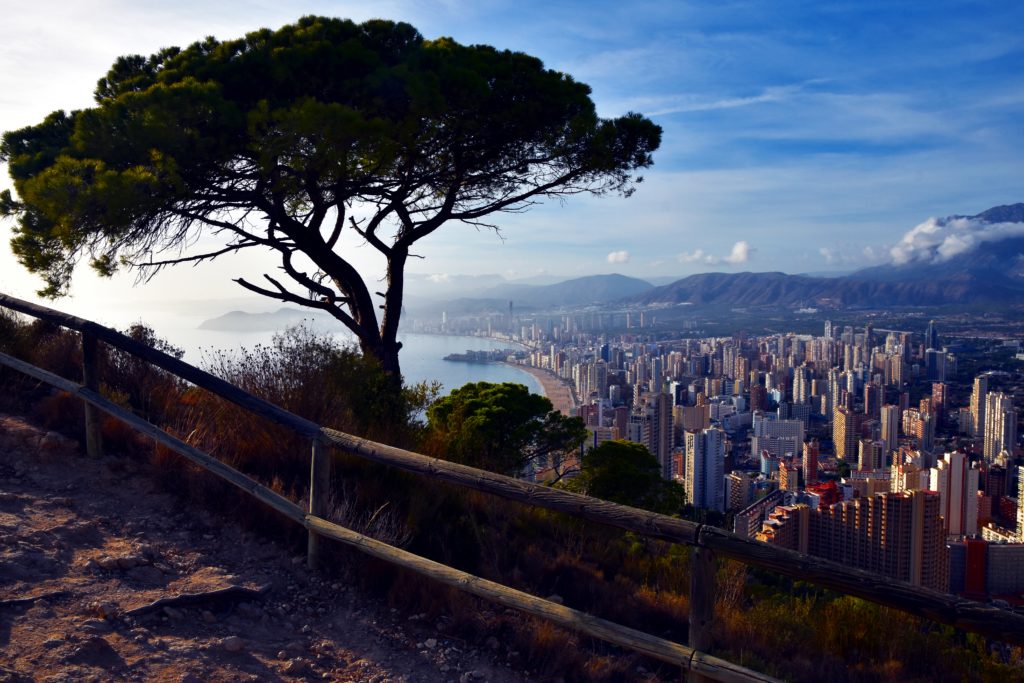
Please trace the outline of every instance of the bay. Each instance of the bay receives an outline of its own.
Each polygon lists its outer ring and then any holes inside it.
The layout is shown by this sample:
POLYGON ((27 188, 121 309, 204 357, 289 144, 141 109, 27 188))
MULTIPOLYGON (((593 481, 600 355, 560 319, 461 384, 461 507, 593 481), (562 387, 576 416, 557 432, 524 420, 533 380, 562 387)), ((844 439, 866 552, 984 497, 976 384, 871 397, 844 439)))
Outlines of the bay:
MULTIPOLYGON (((407 384, 438 381, 441 385, 441 395, 445 395, 469 382, 513 382, 526 385, 531 392, 544 395, 543 387, 533 375, 509 365, 498 363, 479 364, 442 360, 449 354, 464 353, 468 350, 491 350, 523 347, 507 341, 482 337, 409 333, 398 335, 403 345, 400 356, 403 375, 407 384)), ((245 332, 199 329, 206 316, 151 311, 134 317, 152 327, 157 336, 185 351, 184 361, 204 368, 205 360, 220 352, 232 353, 243 347, 252 348, 259 344, 266 345, 272 341, 274 331, 245 332)), ((310 326, 319 333, 332 334, 345 343, 352 343, 352 336, 348 331, 315 323, 310 326)), ((119 319, 113 326, 123 330, 129 324, 119 319)))

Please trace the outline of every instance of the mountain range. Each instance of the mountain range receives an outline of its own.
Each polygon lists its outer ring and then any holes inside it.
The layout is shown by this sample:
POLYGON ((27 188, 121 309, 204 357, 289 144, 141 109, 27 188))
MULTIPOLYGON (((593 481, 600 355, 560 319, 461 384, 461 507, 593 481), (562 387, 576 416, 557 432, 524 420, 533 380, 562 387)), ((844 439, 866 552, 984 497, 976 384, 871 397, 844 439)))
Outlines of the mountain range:
POLYGON ((1024 203, 995 207, 974 216, 952 216, 923 223, 925 236, 948 233, 948 240, 923 253, 904 263, 882 265, 839 276, 792 275, 779 272, 702 273, 659 286, 617 274, 578 278, 551 285, 502 284, 483 289, 478 297, 449 301, 455 311, 486 310, 502 312, 510 299, 517 308, 565 308, 595 305, 650 306, 676 304, 712 305, 736 307, 764 306, 775 307, 860 307, 974 305, 998 306, 1024 302, 1024 203), (946 257, 955 248, 962 251, 946 257))
MULTIPOLYGON (((911 231, 893 248, 894 262, 842 275, 793 275, 780 272, 701 273, 656 286, 648 281, 618 274, 596 275, 552 282, 553 276, 509 282, 499 275, 429 277, 410 275, 405 303, 411 316, 439 316, 443 310, 450 316, 508 313, 509 301, 519 313, 576 309, 594 306, 651 307, 686 304, 733 308, 740 307, 820 308, 970 305, 999 308, 1024 305, 1024 203, 995 207, 972 216, 956 215, 927 221, 911 231)), ((202 324, 205 329, 234 330, 276 329, 307 318, 312 324, 334 322, 315 312, 284 308, 274 313, 252 314, 235 311, 202 324)))

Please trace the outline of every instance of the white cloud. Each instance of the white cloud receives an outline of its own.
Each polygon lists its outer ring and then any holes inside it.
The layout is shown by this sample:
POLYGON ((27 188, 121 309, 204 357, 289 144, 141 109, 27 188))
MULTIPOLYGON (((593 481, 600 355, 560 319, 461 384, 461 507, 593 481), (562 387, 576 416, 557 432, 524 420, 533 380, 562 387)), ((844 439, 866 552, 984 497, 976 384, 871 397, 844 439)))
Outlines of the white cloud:
POLYGON ((744 241, 738 241, 733 246, 729 255, 723 258, 724 262, 734 265, 743 264, 748 262, 753 251, 748 242, 744 241))
POLYGON ((629 251, 624 250, 617 251, 614 251, 608 254, 607 259, 608 263, 616 264, 629 262, 630 256, 629 251))
POLYGON ((709 258, 713 258, 700 249, 697 249, 692 252, 683 252, 678 257, 679 262, 689 263, 705 261, 709 258))
POLYGON ((830 247, 822 246, 817 251, 826 264, 858 268, 876 265, 888 261, 887 247, 871 245, 861 247, 849 242, 842 242, 830 247))
POLYGON ((449 274, 431 274, 426 278, 431 282, 440 284, 441 283, 447 283, 451 281, 451 278, 449 274))
POLYGON ((729 254, 722 257, 707 253, 701 249, 697 249, 691 252, 684 252, 678 255, 678 260, 683 263, 703 263, 709 265, 725 264, 736 265, 747 263, 751 255, 755 250, 744 239, 734 244, 729 254))
POLYGON ((827 82, 827 79, 811 79, 801 83, 778 86, 766 86, 755 94, 739 96, 708 97, 704 95, 689 93, 681 93, 659 96, 635 97, 609 103, 609 108, 614 111, 642 111, 649 116, 660 116, 679 113, 702 112, 737 108, 760 104, 786 101, 800 94, 808 87, 827 82))
POLYGON ((884 260, 885 256, 884 249, 869 245, 864 247, 862 251, 863 257, 869 261, 875 261, 884 260))
POLYGON ((888 251, 894 265, 901 265, 914 262, 933 263, 941 263, 959 255, 973 250, 983 243, 1003 240, 1011 237, 1024 236, 1024 223, 988 223, 971 218, 962 217, 944 218, 931 218, 908 231, 897 244, 888 251))

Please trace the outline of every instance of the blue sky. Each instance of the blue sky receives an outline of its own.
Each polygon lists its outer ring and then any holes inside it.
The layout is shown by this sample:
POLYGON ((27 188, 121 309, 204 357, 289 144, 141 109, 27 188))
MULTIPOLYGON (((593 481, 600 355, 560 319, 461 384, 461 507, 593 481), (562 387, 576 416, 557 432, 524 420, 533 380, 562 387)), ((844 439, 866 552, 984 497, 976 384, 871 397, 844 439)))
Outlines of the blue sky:
MULTIPOLYGON (((525 51, 591 85, 601 115, 641 111, 664 127, 663 146, 634 197, 576 198, 498 219, 503 235, 452 224, 424 241, 413 272, 434 275, 499 273, 511 279, 545 273, 572 276, 611 271, 635 276, 684 275, 712 270, 810 272, 852 269, 885 261, 899 238, 929 217, 975 213, 995 205, 1024 201, 1024 2, 565 2, 503 1, 244 3, 107 1, 33 5, 1 1, 6 30, 0 45, 0 131, 32 124, 53 109, 89 106, 92 86, 118 55, 188 43, 207 34, 229 39, 261 26, 277 27, 304 14, 328 14, 360 20, 376 16, 408 21, 429 38, 448 34, 457 40, 525 51)), ((97 296, 150 300, 180 296, 233 297, 239 294, 229 277, 258 275, 266 267, 258 258, 245 257, 178 274, 166 273, 129 293, 130 277, 100 284, 84 273, 75 284, 76 300, 97 296)), ((0 290, 28 296, 37 286, 7 254, 8 225, 0 225, 0 290)), ((377 266, 358 249, 356 259, 369 273, 377 266)))

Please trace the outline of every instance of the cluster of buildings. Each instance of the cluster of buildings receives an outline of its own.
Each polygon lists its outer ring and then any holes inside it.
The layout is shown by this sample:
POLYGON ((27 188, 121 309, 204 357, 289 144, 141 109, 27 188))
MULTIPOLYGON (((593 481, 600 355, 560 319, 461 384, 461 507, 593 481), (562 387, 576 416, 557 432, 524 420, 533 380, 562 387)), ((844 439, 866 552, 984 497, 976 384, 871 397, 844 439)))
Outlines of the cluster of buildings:
POLYGON ((1022 477, 1015 402, 1010 380, 993 373, 980 374, 969 385, 959 385, 956 348, 942 347, 933 322, 923 334, 826 325, 822 336, 781 334, 765 337, 693 338, 654 341, 579 332, 534 341, 525 363, 554 373, 573 385, 590 436, 588 448, 614 438, 644 443, 661 463, 663 476, 683 483, 689 505, 731 517, 737 533, 923 586, 977 596, 1024 593, 1024 514, 1018 514, 1017 493, 1022 477))

